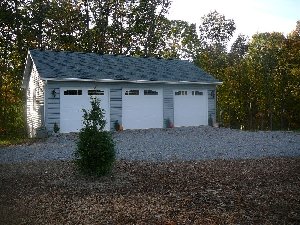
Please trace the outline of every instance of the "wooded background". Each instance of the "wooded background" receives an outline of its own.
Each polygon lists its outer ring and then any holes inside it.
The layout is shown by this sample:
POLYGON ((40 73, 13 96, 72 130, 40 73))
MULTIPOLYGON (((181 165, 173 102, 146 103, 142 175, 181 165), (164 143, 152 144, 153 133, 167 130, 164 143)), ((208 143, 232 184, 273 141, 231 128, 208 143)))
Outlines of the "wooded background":
POLYGON ((20 135, 25 133, 25 94, 21 87, 26 55, 29 48, 36 48, 53 50, 93 52, 101 54, 123 54, 127 55, 169 58, 177 58, 190 60, 209 73, 224 82, 218 89, 218 121, 227 127, 238 128, 243 127, 250 130, 299 129, 300 125, 300 21, 295 22, 295 29, 286 36, 280 32, 266 33, 258 33, 250 38, 240 34, 230 47, 228 44, 232 37, 236 28, 233 20, 229 19, 215 11, 203 16, 199 27, 186 21, 170 20, 166 18, 171 4, 171 0, 16 0, 1 0, 0 6, 0 135, 9 134, 20 135))

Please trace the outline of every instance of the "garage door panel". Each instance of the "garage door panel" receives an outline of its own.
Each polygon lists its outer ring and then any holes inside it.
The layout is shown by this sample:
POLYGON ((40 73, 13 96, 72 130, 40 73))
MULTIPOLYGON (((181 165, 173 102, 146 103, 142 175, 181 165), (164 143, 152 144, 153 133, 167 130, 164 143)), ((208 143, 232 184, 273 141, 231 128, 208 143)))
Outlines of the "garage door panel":
POLYGON ((78 88, 70 88, 66 89, 62 89, 60 92, 61 97, 60 100, 60 132, 63 133, 74 132, 78 132, 81 127, 82 123, 80 119, 77 119, 82 117, 82 113, 80 109, 84 108, 85 106, 83 105, 84 101, 84 97, 82 94, 82 89, 78 88))
POLYGON ((208 105, 207 95, 207 91, 201 90, 178 90, 174 92, 174 125, 178 127, 183 126, 192 126, 207 125, 208 121, 207 115, 208 105))
POLYGON ((83 125, 83 113, 82 109, 87 109, 88 111, 91 107, 90 102, 90 96, 97 97, 100 101, 100 105, 102 109, 104 109, 105 113, 104 115, 107 122, 105 129, 109 131, 109 101, 108 92, 106 89, 102 90, 91 90, 88 88, 62 88, 60 92, 60 132, 63 133, 75 132, 79 132, 83 125), (77 93, 75 92, 77 89, 77 93))
POLYGON ((163 107, 162 90, 156 89, 123 89, 122 110, 122 121, 124 129, 140 129, 157 128, 161 128, 163 125, 163 107))

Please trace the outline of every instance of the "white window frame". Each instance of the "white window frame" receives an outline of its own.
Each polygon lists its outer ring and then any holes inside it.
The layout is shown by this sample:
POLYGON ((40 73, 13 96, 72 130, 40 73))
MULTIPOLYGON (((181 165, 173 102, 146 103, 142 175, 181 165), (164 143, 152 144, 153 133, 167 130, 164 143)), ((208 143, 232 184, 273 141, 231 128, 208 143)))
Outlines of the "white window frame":
POLYGON ((203 96, 203 91, 194 90, 193 92, 192 90, 192 96, 203 96))
POLYGON ((156 90, 149 89, 145 89, 144 91, 144 95, 147 96, 155 96, 159 95, 158 91, 156 90))
POLYGON ((125 93, 125 95, 132 96, 136 96, 140 95, 140 90, 138 89, 129 89, 131 90, 126 90, 125 93))
POLYGON ((67 89, 66 91, 65 89, 63 95, 66 95, 64 96, 68 95, 72 96, 81 95, 83 94, 83 90, 81 89, 67 89), (67 93, 70 91, 76 91, 76 94, 71 94, 67 93))
POLYGON ((186 90, 178 90, 180 91, 175 91, 174 95, 177 96, 187 96, 188 95, 188 91, 186 90))
POLYGON ((89 96, 92 96, 103 95, 101 96, 105 95, 105 91, 100 89, 89 89, 87 92, 89 96))

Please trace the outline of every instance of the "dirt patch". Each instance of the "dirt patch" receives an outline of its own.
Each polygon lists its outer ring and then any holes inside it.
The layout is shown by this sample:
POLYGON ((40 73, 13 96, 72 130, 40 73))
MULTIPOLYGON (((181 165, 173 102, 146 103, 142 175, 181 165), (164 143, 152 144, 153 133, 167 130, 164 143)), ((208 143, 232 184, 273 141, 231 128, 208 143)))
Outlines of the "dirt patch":
POLYGON ((1 181, 0 190, 0 224, 300 224, 300 158, 269 158, 257 160, 221 160, 190 162, 156 163, 118 161, 111 175, 101 178, 87 178, 77 173, 72 163, 55 161, 17 164, 0 164, 0 177, 1 181))

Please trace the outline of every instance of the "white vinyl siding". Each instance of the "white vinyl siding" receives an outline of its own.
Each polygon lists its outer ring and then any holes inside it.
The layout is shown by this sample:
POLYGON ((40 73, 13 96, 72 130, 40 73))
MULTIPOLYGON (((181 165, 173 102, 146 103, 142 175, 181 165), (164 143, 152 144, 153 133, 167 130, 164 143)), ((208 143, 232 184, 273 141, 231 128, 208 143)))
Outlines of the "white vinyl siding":
POLYGON ((33 66, 29 80, 28 86, 26 94, 27 95, 26 104, 26 113, 27 127, 28 133, 30 137, 35 137, 37 134, 37 130, 42 127, 44 126, 44 81, 41 80, 39 75, 35 67, 36 66, 33 66))

